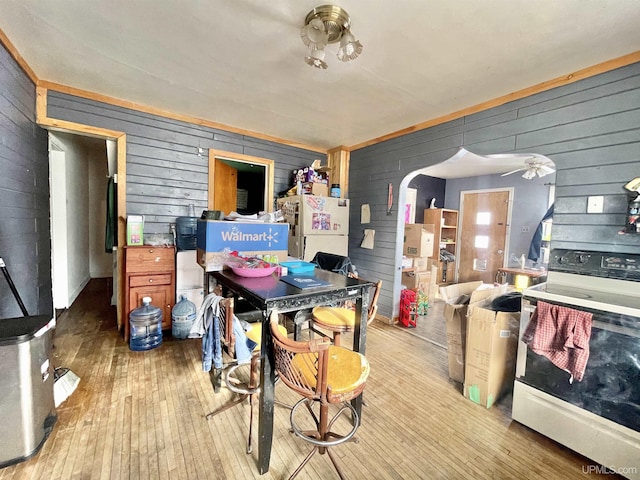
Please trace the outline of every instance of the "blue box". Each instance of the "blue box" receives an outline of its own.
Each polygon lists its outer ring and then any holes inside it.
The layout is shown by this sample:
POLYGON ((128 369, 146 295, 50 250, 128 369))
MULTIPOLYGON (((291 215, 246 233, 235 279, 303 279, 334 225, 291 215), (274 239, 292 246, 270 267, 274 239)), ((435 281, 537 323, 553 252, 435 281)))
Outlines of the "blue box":
POLYGON ((245 256, 261 254, 276 255, 279 260, 286 260, 288 253, 288 241, 289 223, 274 223, 227 221, 209 220, 198 219, 197 226, 197 259, 199 264, 207 270, 220 270, 228 259, 222 252, 229 251, 236 251, 245 256))
POLYGON ((281 262, 280 265, 286 267, 287 267, 289 273, 293 275, 308 274, 313 274, 316 266, 315 264, 303 261, 293 261, 289 262, 281 262))

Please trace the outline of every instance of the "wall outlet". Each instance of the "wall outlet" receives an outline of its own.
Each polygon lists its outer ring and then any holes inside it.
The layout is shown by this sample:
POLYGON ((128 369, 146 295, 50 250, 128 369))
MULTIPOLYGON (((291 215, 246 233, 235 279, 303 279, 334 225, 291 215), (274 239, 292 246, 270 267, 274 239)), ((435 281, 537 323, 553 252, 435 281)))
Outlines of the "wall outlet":
POLYGON ((523 226, 521 230, 523 232, 521 233, 526 233, 530 232, 530 227, 528 226, 523 226))
POLYGON ((589 196, 587 206, 587 213, 603 213, 604 196, 589 196))

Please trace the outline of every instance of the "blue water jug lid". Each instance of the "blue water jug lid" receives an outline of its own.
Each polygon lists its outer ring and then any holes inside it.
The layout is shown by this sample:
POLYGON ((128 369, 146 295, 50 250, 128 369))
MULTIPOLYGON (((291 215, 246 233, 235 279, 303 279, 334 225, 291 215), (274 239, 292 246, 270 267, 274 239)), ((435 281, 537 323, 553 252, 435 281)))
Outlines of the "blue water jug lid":
POLYGON ((196 313, 196 307, 194 303, 189 300, 182 294, 178 303, 173 307, 172 312, 173 315, 182 316, 187 316, 196 313))

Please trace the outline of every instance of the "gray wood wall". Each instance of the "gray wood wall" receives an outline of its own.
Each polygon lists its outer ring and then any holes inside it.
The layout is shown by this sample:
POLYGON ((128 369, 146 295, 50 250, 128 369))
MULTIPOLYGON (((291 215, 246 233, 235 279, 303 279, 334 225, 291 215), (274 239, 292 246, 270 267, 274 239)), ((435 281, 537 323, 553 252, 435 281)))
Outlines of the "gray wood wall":
MULTIPOLYGON (((0 254, 30 315, 42 314, 53 315, 51 283, 48 164, 47 133, 35 124, 35 86, 5 49, 0 44, 0 254)), ((0 318, 9 318, 23 316, 4 277, 0 277, 0 318)))
POLYGON ((391 316, 393 306, 398 300, 393 298, 392 289, 399 267, 396 263, 397 200, 399 183, 412 171, 441 162, 452 156, 462 146, 473 153, 484 154, 514 152, 536 152, 551 158, 556 164, 556 207, 552 232, 552 247, 580 248, 601 251, 640 253, 640 235, 621 235, 617 233, 624 227, 627 198, 623 185, 629 180, 640 175, 640 62, 622 68, 518 100, 510 103, 352 152, 349 187, 352 218, 358 218, 361 203, 370 203, 373 222, 366 227, 376 229, 374 251, 359 248, 363 226, 351 221, 349 255, 361 274, 384 280, 379 309, 382 315, 391 316), (604 214, 586 214, 588 195, 604 195, 604 214), (388 182, 394 186, 394 206, 391 216, 386 211, 388 182))
MULTIPOLYGON (((475 153, 536 152, 550 157, 557 165, 556 212, 552 237, 553 246, 640 253, 640 235, 618 235, 625 222, 626 195, 621 185, 640 174, 640 67, 639 63, 362 149, 352 152, 349 190, 352 204, 349 254, 363 276, 383 279, 384 285, 380 300, 380 314, 391 316, 395 301, 391 290, 399 269, 395 259, 398 188, 403 178, 412 171, 446 160, 462 146, 475 153), (368 227, 376 230, 374 251, 359 248, 363 230, 358 221, 361 203, 370 204, 372 221, 368 227), (605 195, 605 213, 585 214, 588 195, 605 195), (387 215, 387 183, 394 185, 394 209, 387 215)), ((48 117, 127 132, 127 213, 146 215, 148 232, 167 232, 168 224, 186 212, 188 204, 194 203, 197 210, 206 208, 207 155, 198 156, 197 148, 212 148, 272 159, 276 166, 275 192, 289 188, 292 170, 307 165, 322 155, 311 151, 153 115, 56 92, 48 92, 48 117)), ((51 311, 48 167, 46 133, 35 125, 35 87, 4 49, 0 48, 1 111, 0 116, 0 166, 4 170, 0 183, 0 253, 7 263, 28 306, 34 313, 51 311)), ((20 314, 10 303, 10 291, 0 283, 3 302, 0 311, 3 317, 20 314)))
POLYGON ((314 159, 325 159, 326 155, 311 151, 221 130, 184 122, 53 91, 48 91, 48 117, 127 133, 127 215, 145 215, 145 233, 168 233, 170 223, 175 223, 176 217, 187 215, 188 205, 194 203, 196 213, 207 208, 208 154, 210 148, 275 160, 274 193, 290 188, 294 169, 310 165, 314 159), (198 148, 204 149, 204 154, 198 155, 198 148))

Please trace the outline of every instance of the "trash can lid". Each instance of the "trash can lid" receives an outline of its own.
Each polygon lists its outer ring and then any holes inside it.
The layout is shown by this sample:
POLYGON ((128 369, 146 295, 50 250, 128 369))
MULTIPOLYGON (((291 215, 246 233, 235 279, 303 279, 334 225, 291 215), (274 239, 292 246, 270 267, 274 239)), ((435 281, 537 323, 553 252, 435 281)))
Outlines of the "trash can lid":
POLYGON ((16 344, 25 342, 43 334, 48 330, 55 327, 55 320, 49 315, 40 315, 36 316, 32 316, 4 319, 0 319, 0 345, 16 344))

